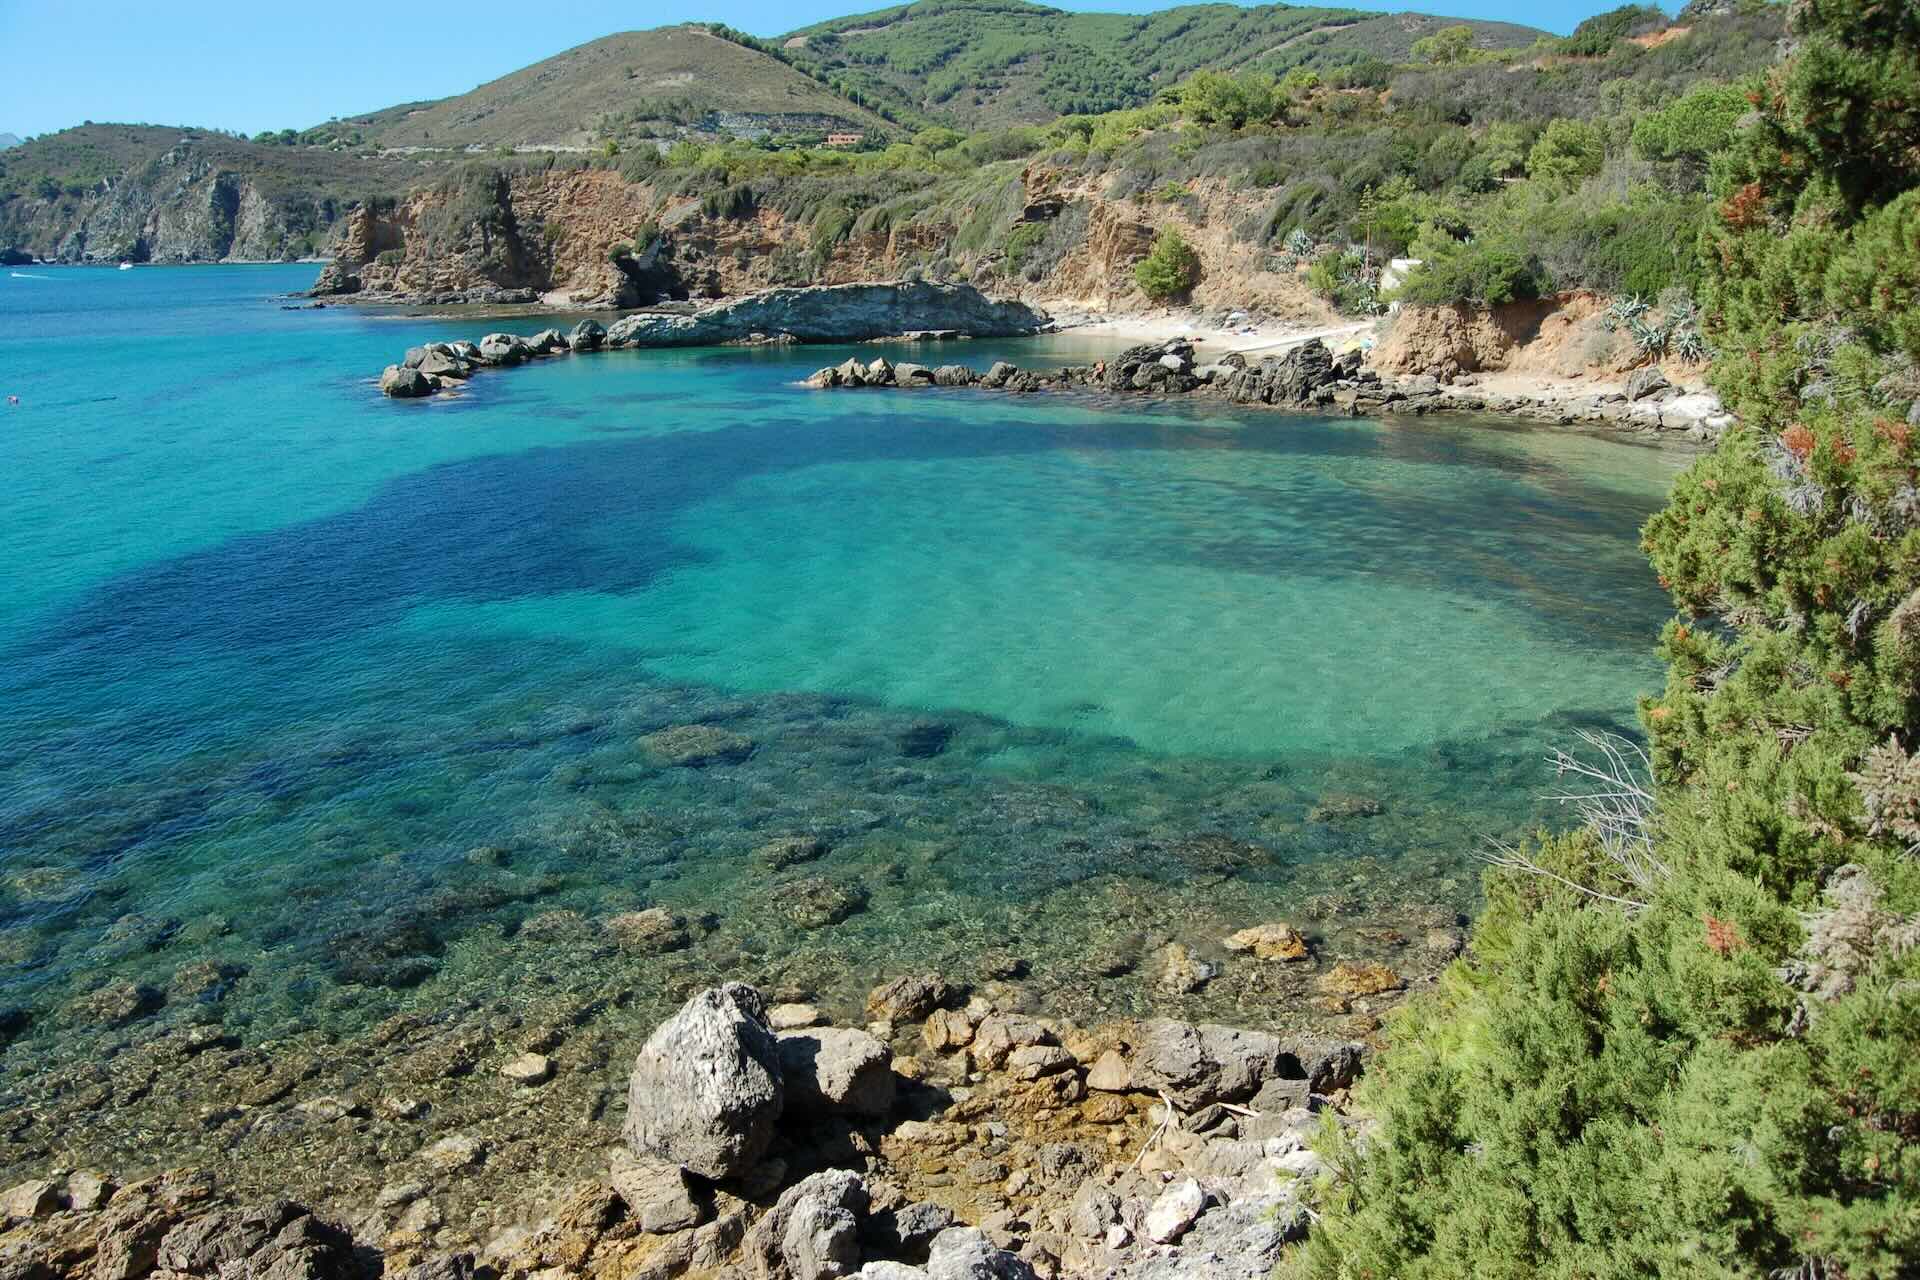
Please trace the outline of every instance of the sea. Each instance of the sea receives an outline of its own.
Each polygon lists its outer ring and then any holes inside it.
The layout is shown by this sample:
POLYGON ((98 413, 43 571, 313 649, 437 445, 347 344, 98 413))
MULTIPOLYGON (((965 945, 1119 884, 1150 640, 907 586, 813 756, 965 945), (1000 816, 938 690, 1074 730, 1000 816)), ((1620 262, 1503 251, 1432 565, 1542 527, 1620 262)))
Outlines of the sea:
POLYGON ((0 1174, 220 1160, 343 1163, 385 1152, 305 1135, 316 1095, 371 1115, 396 1096, 430 1096, 448 1125, 484 1126, 514 1106, 491 1062, 538 1039, 556 1056, 563 1126, 595 1123, 650 1024, 698 987, 736 978, 857 1022, 869 987, 907 971, 1014 990, 1035 1009, 1084 1021, 1168 1012, 1269 1026, 1343 1013, 1320 981, 1340 961, 1380 963, 1413 986, 1437 972, 1476 910, 1487 849, 1567 822, 1549 758, 1587 732, 1635 734, 1635 700, 1661 683, 1651 645, 1669 607, 1636 543, 1686 455, 1620 436, 1456 418, 1354 419, 1187 404, 965 391, 807 391, 805 374, 853 356, 1042 366, 1111 356, 1121 341, 1064 336, 933 345, 617 351, 481 373, 454 396, 385 400, 377 374, 418 342, 570 322, 299 305, 313 266, 17 268, 1 274, 0 441, 0 1174), (1286 920, 1313 944, 1306 963, 1255 962, 1221 946, 1235 928, 1286 920))

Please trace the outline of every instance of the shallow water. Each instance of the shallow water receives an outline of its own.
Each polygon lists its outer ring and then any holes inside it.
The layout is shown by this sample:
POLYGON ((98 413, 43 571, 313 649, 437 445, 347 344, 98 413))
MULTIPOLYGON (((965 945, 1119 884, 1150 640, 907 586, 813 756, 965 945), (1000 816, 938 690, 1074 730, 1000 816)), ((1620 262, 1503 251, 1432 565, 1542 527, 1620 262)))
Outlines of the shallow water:
MULTIPOLYGON (((1674 456, 1610 439, 1513 426, 1371 421, 969 393, 809 394, 796 380, 847 350, 608 353, 480 376, 459 398, 385 402, 371 378, 411 343, 517 325, 279 309, 311 267, 40 271, 0 281, 0 389, 24 402, 5 414, 0 633, 0 1008, 12 1007, 4 1065, 12 1080, 176 1026, 214 1022, 244 1043, 312 1032, 346 1037, 399 1009, 538 998, 527 984, 615 974, 636 1021, 691 983, 740 975, 845 1004, 878 976, 925 964, 971 974, 982 952, 1015 951, 1048 1001, 1090 1016, 1156 1006, 1144 969, 1087 968, 1088 955, 1285 916, 1326 934, 1329 956, 1393 913, 1444 922, 1472 909, 1483 841, 1553 820, 1542 756, 1580 726, 1630 727, 1634 696, 1658 682, 1649 645, 1664 604, 1634 543, 1677 466, 1674 456), (591 946, 609 915, 655 904, 690 917, 692 945, 665 957, 591 946), (638 739, 685 723, 723 726, 753 742, 746 757, 692 768, 662 763, 638 739), (153 1012, 115 1026, 71 1005, 116 980, 148 984, 153 1012), (817 862, 769 872, 752 850, 793 833, 830 846, 817 862), (1312 815, 1327 796, 1366 796, 1378 815, 1312 815), (824 927, 797 902, 853 912, 824 927)), ((960 343, 941 357, 1051 364, 1104 352, 1081 340, 960 343)), ((1256 1008, 1272 988, 1228 974, 1213 997, 1256 1008)))

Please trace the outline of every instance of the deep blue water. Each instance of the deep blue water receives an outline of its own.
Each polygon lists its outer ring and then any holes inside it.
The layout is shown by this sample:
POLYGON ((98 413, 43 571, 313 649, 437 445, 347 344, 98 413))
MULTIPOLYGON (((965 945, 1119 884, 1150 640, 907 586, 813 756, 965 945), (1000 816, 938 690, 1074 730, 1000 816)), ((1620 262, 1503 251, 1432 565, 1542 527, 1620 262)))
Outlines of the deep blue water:
MULTIPOLYGON (((280 309, 313 267, 108 270, 30 268, 0 277, 0 386, 5 510, 0 526, 0 1005, 20 1008, 13 1054, 86 1043, 66 1004, 122 976, 164 990, 183 965, 211 958, 248 971, 218 1012, 232 1027, 355 1026, 400 1002, 486 981, 488 948, 511 950, 526 919, 564 909, 585 920, 659 903, 708 921, 712 966, 790 967, 850 988, 884 963, 949 960, 970 946, 1079 947, 1070 924, 1097 892, 1207 893, 1209 910, 1242 920, 1336 885, 1350 898, 1471 908, 1480 842, 1545 819, 1543 755, 1580 725, 1630 726, 1634 695, 1657 684, 1649 647, 1664 604, 1634 543, 1676 466, 1671 456, 1608 439, 1515 427, 1361 421, 976 394, 807 393, 797 379, 849 350, 621 352, 483 375, 458 399, 386 402, 372 379, 410 343, 540 324, 280 309), (821 835, 834 847, 815 872, 867 894, 866 908, 826 934, 778 919, 789 885, 751 860, 752 848, 789 831, 821 835), (687 722, 724 726, 756 744, 747 759, 700 768, 663 766, 638 739, 687 722), (1381 817, 1345 823, 1308 816, 1328 791, 1375 797, 1381 817), (1260 851, 1194 879, 1208 836, 1260 851)), ((1049 363, 1106 353, 1083 341, 965 343, 958 359, 1049 363)), ((207 1015, 170 996, 154 1018, 207 1015)))

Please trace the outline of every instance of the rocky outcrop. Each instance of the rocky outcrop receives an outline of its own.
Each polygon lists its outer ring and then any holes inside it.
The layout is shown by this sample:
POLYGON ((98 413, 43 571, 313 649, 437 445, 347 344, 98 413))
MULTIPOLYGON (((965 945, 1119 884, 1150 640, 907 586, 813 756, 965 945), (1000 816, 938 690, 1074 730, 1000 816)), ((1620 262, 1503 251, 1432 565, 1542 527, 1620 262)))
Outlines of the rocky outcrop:
POLYGON ((943 366, 930 372, 917 365, 851 361, 810 374, 805 384, 816 389, 968 387, 1022 394, 1045 391, 1159 396, 1192 395, 1248 405, 1324 411, 1352 415, 1453 412, 1512 416, 1562 424, 1589 423, 1685 434, 1692 439, 1711 439, 1733 422, 1710 391, 1684 393, 1670 385, 1637 401, 1620 392, 1505 394, 1481 387, 1471 376, 1444 383, 1432 376, 1382 377, 1357 350, 1335 356, 1316 338, 1254 363, 1238 353, 1202 363, 1189 339, 1133 347, 1108 362, 1043 371, 1021 369, 1001 361, 984 373, 962 366, 943 366))
MULTIPOLYGON (((383 394, 410 399, 454 388, 478 368, 509 367, 547 356, 640 347, 807 342, 849 342, 937 330, 957 336, 1000 337, 1036 333, 1049 323, 1047 316, 1023 304, 991 299, 970 286, 903 282, 773 290, 691 311, 652 311, 626 317, 607 328, 585 320, 565 336, 553 328, 529 337, 502 332, 485 335, 480 342, 431 343, 409 350, 401 364, 387 367, 379 380, 383 394)), ((642 744, 664 763, 695 766, 739 760, 752 750, 752 744, 713 726, 677 726, 649 736, 642 744)), ((947 365, 928 376, 939 385, 967 385, 967 370, 947 365)))
POLYGON ((1037 333, 1047 324, 1047 315, 1022 303, 993 300, 971 286, 912 282, 834 285, 771 290, 701 309, 689 315, 650 313, 626 317, 609 327, 606 346, 697 346, 748 341, 851 342, 941 328, 972 337, 1006 337, 1037 333))

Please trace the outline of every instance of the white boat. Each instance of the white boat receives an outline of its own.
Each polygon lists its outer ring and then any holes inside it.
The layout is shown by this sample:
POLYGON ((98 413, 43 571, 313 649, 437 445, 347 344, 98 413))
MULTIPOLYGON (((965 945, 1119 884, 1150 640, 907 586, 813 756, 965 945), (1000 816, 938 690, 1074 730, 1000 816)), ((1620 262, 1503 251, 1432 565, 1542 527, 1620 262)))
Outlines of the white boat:
POLYGON ((133 269, 134 263, 124 261, 118 264, 118 269, 123 271, 133 269))

